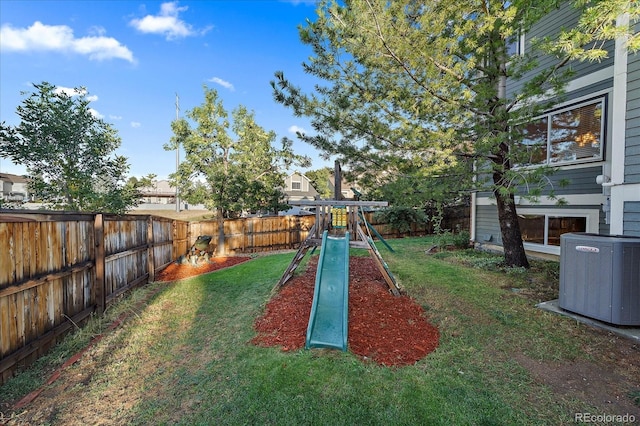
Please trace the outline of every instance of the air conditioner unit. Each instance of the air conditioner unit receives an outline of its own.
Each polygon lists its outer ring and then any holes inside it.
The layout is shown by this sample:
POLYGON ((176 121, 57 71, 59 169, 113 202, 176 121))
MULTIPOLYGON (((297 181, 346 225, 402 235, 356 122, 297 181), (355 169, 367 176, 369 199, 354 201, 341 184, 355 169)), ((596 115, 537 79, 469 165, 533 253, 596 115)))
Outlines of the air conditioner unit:
POLYGON ((640 325, 640 237, 616 236, 582 233, 568 233, 561 235, 560 284, 559 300, 558 304, 560 308, 591 318, 618 325, 635 326, 640 325))

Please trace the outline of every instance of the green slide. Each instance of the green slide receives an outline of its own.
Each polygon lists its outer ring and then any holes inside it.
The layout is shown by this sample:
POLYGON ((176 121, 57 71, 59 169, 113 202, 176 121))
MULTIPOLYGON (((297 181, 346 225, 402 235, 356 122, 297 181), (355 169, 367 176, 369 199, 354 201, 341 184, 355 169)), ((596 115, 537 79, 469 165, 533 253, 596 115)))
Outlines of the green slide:
POLYGON ((306 337, 306 348, 334 348, 347 351, 348 317, 349 232, 347 232, 344 238, 329 237, 328 232, 324 231, 322 241, 322 247, 318 263, 313 301, 306 337))

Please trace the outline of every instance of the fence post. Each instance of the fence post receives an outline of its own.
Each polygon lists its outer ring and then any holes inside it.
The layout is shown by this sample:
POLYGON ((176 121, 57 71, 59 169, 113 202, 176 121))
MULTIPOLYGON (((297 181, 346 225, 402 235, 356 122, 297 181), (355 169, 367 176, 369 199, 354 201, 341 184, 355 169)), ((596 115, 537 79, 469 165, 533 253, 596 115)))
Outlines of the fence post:
POLYGON ((177 226, 178 221, 176 220, 172 220, 172 247, 171 260, 175 260, 177 259, 178 247, 177 237, 178 233, 177 226))
POLYGON ((148 275, 148 282, 155 282, 155 273, 154 250, 154 243, 153 220, 153 216, 149 215, 147 221, 147 253, 148 275))
POLYGON ((96 287, 95 291, 96 297, 96 310, 99 315, 103 314, 106 307, 105 268, 104 225, 104 219, 103 214, 99 213, 94 216, 94 232, 95 250, 94 254, 95 258, 95 283, 96 287))

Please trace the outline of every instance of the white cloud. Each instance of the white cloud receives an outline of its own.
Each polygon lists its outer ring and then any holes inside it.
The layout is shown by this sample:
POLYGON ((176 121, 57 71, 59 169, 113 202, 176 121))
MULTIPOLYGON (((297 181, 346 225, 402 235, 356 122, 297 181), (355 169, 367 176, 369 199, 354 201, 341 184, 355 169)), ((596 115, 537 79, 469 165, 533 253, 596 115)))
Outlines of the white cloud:
POLYGON ((209 79, 209 81, 217 84, 232 91, 236 90, 235 89, 232 83, 229 82, 217 77, 212 77, 214 78, 209 79))
POLYGON ((305 135, 306 131, 304 128, 294 125, 293 125, 288 128, 288 130, 289 132, 295 134, 298 132, 305 135))
MULTIPOLYGON (((116 39, 99 34, 94 36, 76 38, 71 28, 65 25, 46 25, 38 21, 27 28, 15 28, 8 24, 0 26, 0 49, 8 51, 24 52, 39 51, 70 52, 87 56, 91 60, 123 59, 130 62, 134 62, 133 53, 116 39)), ((97 30, 92 31, 100 33, 103 29, 97 30)))
POLYGON ((189 7, 179 7, 177 2, 162 3, 160 11, 158 15, 147 15, 140 19, 132 19, 129 24, 139 31, 144 33, 155 34, 160 34, 165 36, 167 40, 171 40, 206 33, 210 28, 201 31, 197 31, 189 24, 178 17, 180 13, 187 10, 189 7))
POLYGON ((91 115, 98 119, 102 119, 105 117, 96 110, 92 108, 89 108, 89 113, 90 111, 91 115))
POLYGON ((62 86, 58 86, 54 89, 54 93, 59 94, 65 94, 70 97, 86 94, 86 90, 78 90, 74 88, 71 88, 62 86))
MULTIPOLYGON (((87 95, 88 91, 84 88, 73 88, 61 86, 58 86, 54 89, 54 93, 59 94, 65 94, 70 97, 79 96, 85 96, 85 99, 90 102, 94 102, 99 99, 97 95, 87 95)), ((93 108, 88 108, 91 115, 98 119, 103 119, 105 115, 103 115, 93 108)), ((112 118, 112 116, 109 117, 112 118)))
POLYGON ((109 119, 114 120, 122 120, 123 117, 122 116, 110 115, 109 114, 109 119))
POLYGON ((132 122, 130 123, 131 127, 136 128, 137 128, 141 127, 141 123, 139 122, 132 122))
POLYGON ((54 93, 59 94, 63 93, 70 97, 79 96, 85 96, 85 99, 90 102, 94 102, 99 100, 98 95, 87 95, 87 90, 83 88, 71 88, 62 86, 58 86, 54 89, 54 93))

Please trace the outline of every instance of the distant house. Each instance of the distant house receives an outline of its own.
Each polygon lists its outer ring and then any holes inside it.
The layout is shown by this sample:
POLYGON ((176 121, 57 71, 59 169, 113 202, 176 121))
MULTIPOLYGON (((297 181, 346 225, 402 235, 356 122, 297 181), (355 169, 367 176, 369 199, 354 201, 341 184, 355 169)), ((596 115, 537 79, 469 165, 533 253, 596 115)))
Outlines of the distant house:
MULTIPOLYGON (((362 188, 358 184, 354 182, 348 181, 342 176, 340 187, 341 199, 352 200, 356 198, 356 195, 362 193, 362 188)), ((331 190, 335 197, 336 184, 335 183, 335 175, 336 174, 332 173, 329 178, 329 182, 331 190)))
MULTIPOLYGON (((611 235, 640 236, 640 55, 627 53, 623 39, 604 44, 610 53, 608 58, 599 62, 579 62, 570 64, 575 74, 567 86, 565 96, 557 101, 553 107, 526 125, 526 137, 523 143, 527 144, 531 154, 529 162, 521 167, 535 167, 541 163, 557 167, 557 172, 548 177, 557 195, 565 200, 566 205, 558 205, 549 192, 542 195, 536 203, 527 201, 522 195, 525 190, 516 195, 516 208, 519 216, 525 249, 529 252, 560 255, 560 235, 569 232, 584 232, 611 235), (564 187, 560 182, 570 182, 564 187)), ((502 244, 496 202, 488 192, 480 192, 472 197, 471 229, 472 239, 480 246, 500 248, 502 244)), ((522 34, 516 54, 531 48, 530 40, 554 35, 561 27, 572 28, 578 20, 578 13, 565 2, 535 25, 528 34, 522 34)), ((540 56, 537 68, 520 80, 508 81, 507 93, 516 91, 541 69, 551 66, 556 60, 549 56, 540 56)))
POLYGON ((168 180, 160 180, 158 181, 154 181, 152 187, 145 187, 141 188, 142 197, 140 202, 147 204, 175 204, 176 192, 176 188, 171 186, 168 180))
POLYGON ((315 200, 319 195, 319 194, 306 176, 297 172, 295 172, 286 177, 283 190, 285 194, 285 201, 315 200))
POLYGON ((22 176, 10 174, 0 174, 0 198, 6 202, 20 202, 20 203, 29 201, 28 180, 22 176))

